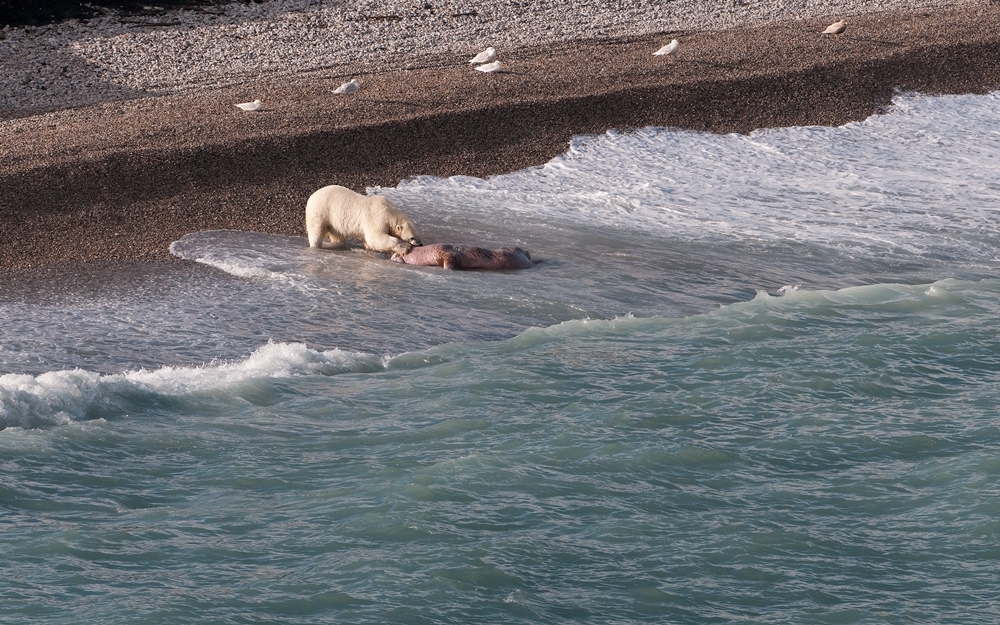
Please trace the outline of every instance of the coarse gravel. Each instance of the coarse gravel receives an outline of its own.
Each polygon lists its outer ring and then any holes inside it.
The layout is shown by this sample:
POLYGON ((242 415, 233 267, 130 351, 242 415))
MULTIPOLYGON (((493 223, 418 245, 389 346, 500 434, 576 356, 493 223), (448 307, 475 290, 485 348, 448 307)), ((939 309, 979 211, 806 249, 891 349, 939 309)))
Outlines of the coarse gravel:
POLYGON ((987 3, 991 0, 699 0, 383 0, 272 0, 259 4, 254 3, 168 10, 150 4, 142 15, 123 16, 113 13, 87 21, 73 20, 41 27, 6 27, 0 30, 0 120, 96 103, 231 86, 247 80, 311 74, 351 77, 409 67, 432 67, 464 62, 486 45, 498 48, 501 60, 521 47, 580 40, 642 36, 646 34, 704 32, 781 20, 845 17, 894 9, 930 9, 987 3))

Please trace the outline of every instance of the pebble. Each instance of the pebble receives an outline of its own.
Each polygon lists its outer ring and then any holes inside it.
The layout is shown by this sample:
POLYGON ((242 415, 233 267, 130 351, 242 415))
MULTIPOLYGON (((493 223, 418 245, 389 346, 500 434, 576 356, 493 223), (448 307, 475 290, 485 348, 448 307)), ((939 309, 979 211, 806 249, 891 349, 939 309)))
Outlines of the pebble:
POLYGON ((726 0, 638 0, 602 4, 587 0, 541 0, 524 4, 505 0, 455 0, 418 4, 408 0, 273 0, 261 3, 233 3, 221 7, 222 16, 183 8, 123 21, 116 13, 86 21, 72 20, 41 28, 3 28, 0 33, 0 120, 32 113, 81 106, 105 101, 162 94, 232 82, 240 76, 278 75, 335 69, 346 74, 396 69, 404 62, 433 57, 439 59, 454 55, 456 65, 490 44, 506 59, 519 47, 586 38, 632 36, 666 31, 711 30, 788 18, 841 17, 878 10, 955 6, 955 0, 767 0, 749 3, 726 0))

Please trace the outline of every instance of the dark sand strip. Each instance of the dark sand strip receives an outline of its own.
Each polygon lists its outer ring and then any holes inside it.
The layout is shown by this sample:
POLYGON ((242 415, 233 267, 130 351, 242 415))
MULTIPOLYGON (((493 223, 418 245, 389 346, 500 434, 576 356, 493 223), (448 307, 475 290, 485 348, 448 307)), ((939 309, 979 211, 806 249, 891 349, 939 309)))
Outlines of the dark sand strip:
POLYGON ((584 41, 507 56, 508 72, 491 76, 470 70, 462 59, 432 59, 426 67, 362 76, 363 89, 353 97, 336 97, 329 92, 345 77, 321 73, 216 90, 113 103, 7 121, 0 130, 0 269, 19 270, 69 263, 132 263, 169 259, 168 244, 188 232, 223 228, 300 235, 305 198, 318 187, 335 182, 362 191, 368 186, 392 186, 413 174, 490 176, 540 164, 565 151, 571 136, 655 125, 719 132, 748 132, 756 128, 814 124, 833 125, 864 119, 889 104, 896 90, 932 93, 982 93, 1000 87, 1000 5, 941 12, 889 13, 852 19, 847 33, 838 37, 818 34, 827 21, 792 22, 714 33, 679 34, 683 46, 676 58, 652 57, 652 52, 676 33, 625 40, 584 41), (245 114, 232 104, 255 98, 265 101, 266 112, 245 114))

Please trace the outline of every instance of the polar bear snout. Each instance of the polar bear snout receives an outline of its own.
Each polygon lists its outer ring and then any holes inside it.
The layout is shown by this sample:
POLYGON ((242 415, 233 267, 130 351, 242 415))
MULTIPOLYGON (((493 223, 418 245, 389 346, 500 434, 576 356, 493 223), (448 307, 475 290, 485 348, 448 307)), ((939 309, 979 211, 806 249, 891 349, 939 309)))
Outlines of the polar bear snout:
POLYGON ((412 237, 408 239, 408 241, 412 247, 419 247, 423 245, 421 241, 417 238, 416 237, 412 237))

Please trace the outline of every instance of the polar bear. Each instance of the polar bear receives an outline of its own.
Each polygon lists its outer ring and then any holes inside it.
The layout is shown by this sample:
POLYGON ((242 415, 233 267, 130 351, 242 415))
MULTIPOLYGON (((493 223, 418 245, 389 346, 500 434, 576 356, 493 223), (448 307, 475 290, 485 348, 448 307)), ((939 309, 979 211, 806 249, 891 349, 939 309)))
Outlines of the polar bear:
POLYGON ((328 236, 334 247, 343 247, 350 239, 361 239, 367 249, 404 255, 413 247, 421 244, 414 227, 401 211, 383 197, 362 195, 342 186, 330 185, 317 190, 308 199, 305 211, 305 222, 310 247, 319 248, 328 236))

